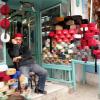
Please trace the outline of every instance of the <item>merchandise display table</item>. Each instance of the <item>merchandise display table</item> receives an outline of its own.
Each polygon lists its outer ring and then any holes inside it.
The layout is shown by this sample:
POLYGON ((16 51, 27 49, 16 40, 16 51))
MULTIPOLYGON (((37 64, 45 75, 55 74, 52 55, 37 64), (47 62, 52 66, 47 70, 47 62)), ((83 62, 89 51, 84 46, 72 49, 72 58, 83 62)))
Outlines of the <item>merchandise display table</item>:
MULTIPOLYGON (((86 71, 85 68, 86 70, 86 65, 92 65, 93 66, 94 65, 95 67, 95 62, 91 62, 89 61, 85 62, 80 60, 76 60, 72 59, 72 64, 73 68, 77 69, 75 68, 78 67, 74 64, 82 64, 83 68, 82 66, 82 80, 84 84, 86 81, 86 71)), ((100 63, 99 62, 97 64, 98 68, 98 72, 99 80, 98 87, 99 91, 98 89, 99 93, 98 93, 100 96, 100 63)), ((75 78, 74 80, 75 80, 74 84, 75 83, 74 85, 76 90, 76 88, 76 74, 75 75, 75 77, 72 78, 75 78)), ((77 72, 76 71, 75 69, 75 73, 77 72)))

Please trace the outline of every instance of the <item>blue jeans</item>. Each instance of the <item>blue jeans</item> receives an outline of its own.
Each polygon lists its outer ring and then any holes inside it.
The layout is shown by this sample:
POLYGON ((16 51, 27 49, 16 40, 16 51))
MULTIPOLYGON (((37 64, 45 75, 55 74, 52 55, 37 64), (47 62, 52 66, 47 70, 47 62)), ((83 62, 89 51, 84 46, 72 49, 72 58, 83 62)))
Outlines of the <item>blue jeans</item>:
POLYGON ((28 65, 20 66, 19 70, 27 77, 29 77, 29 73, 30 71, 35 73, 39 78, 37 86, 38 88, 39 89, 44 91, 46 78, 47 78, 47 70, 46 70, 39 65, 37 64, 30 64, 28 65))

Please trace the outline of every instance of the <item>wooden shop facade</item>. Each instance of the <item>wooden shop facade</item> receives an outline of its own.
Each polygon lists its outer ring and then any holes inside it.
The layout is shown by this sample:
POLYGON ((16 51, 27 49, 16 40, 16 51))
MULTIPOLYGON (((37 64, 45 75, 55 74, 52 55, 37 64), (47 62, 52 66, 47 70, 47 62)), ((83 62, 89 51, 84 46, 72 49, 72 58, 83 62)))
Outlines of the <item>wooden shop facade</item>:
MULTIPOLYGON (((96 56, 100 54, 99 48, 100 50, 100 44, 99 40, 100 38, 99 25, 99 21, 100 9, 98 4, 99 0, 28 0, 0 0, 0 6, 2 9, 0 9, 1 13, 0 14, 0 27, 1 25, 0 32, 0 67, 1 71, 6 71, 8 67, 13 66, 12 61, 9 56, 6 47, 6 42, 8 42, 10 38, 12 38, 16 32, 20 32, 24 34, 24 43, 31 49, 33 57, 34 57, 37 63, 41 65, 48 70, 49 76, 48 75, 48 80, 53 81, 65 82, 69 84, 70 83, 75 89, 76 85, 76 78, 75 63, 80 63, 82 64, 86 62, 90 61, 86 66, 88 66, 85 70, 83 67, 83 74, 87 71, 95 73, 98 73, 98 68, 96 63, 92 63, 96 66, 91 68, 89 65, 91 65, 91 62, 97 61, 97 57, 99 59, 100 56, 96 56), (6 5, 6 10, 1 11, 3 10, 2 5, 6 5), (92 8, 95 6, 95 9, 92 8)), ((82 77, 85 78, 85 75, 82 77)))

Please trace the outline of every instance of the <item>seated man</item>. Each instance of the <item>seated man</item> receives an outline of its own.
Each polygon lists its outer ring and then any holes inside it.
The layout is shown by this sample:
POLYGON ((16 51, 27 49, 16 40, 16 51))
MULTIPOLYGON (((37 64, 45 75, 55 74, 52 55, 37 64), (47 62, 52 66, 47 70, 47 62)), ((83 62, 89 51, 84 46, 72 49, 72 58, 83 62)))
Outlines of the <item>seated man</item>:
POLYGON ((23 45, 23 34, 19 33, 16 33, 14 37, 14 39, 12 39, 12 42, 7 44, 8 52, 10 56, 15 64, 18 62, 20 67, 19 68, 20 71, 27 77, 29 77, 29 73, 30 71, 35 73, 39 78, 37 86, 35 89, 35 93, 39 93, 46 94, 46 91, 44 90, 45 86, 45 83, 47 75, 47 70, 46 70, 39 65, 35 63, 34 58, 33 60, 32 55, 29 49, 23 45))

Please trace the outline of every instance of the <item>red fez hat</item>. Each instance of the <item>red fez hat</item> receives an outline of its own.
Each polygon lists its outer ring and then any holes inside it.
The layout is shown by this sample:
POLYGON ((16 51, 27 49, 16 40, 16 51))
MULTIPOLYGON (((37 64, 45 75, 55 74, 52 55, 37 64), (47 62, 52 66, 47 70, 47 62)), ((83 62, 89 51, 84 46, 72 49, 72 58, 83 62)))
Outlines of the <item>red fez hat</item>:
POLYGON ((0 10, 0 11, 2 15, 6 15, 10 13, 10 7, 6 4, 2 6, 0 10))
POLYGON ((62 34, 63 31, 61 30, 56 30, 56 34, 60 34, 58 35, 62 34))
POLYGON ((93 54, 96 55, 100 55, 100 50, 93 50, 93 54))
POLYGON ((81 24, 81 28, 84 28, 88 26, 87 24, 81 24))
POLYGON ((86 32, 85 35, 85 39, 88 39, 93 38, 94 34, 93 32, 86 32))
POLYGON ((67 35, 68 33, 68 31, 69 30, 65 29, 61 31, 63 31, 63 34, 67 35))
POLYGON ((88 45, 86 39, 82 38, 80 41, 81 43, 81 45, 84 49, 84 46, 87 46, 88 45))
POLYGON ((62 40, 63 39, 60 38, 56 39, 58 43, 62 42, 62 40))
POLYGON ((69 29, 69 33, 72 34, 73 34, 77 31, 74 29, 69 29))
POLYGON ((97 42, 96 39, 92 38, 93 39, 88 39, 88 44, 89 48, 91 46, 97 46, 97 42))
POLYGON ((53 37, 54 35, 54 31, 51 31, 49 34, 50 37, 53 37))
POLYGON ((64 37, 65 39, 65 35, 63 34, 61 34, 60 37, 61 38, 63 39, 64 37))
POLYGON ((0 72, 0 78, 5 76, 7 74, 4 72, 0 72))
POLYGON ((84 62, 88 61, 88 58, 86 57, 81 59, 83 60, 81 61, 86 61, 84 62))
POLYGON ((8 19, 5 18, 0 21, 0 26, 4 29, 8 29, 10 27, 10 23, 8 19))
POLYGON ((23 34, 21 33, 15 33, 14 37, 16 38, 17 37, 23 37, 23 34))
POLYGON ((7 82, 12 78, 8 75, 7 75, 3 77, 3 81, 6 82, 7 82))
POLYGON ((88 26, 91 27, 95 27, 96 25, 96 23, 89 23, 88 26))

